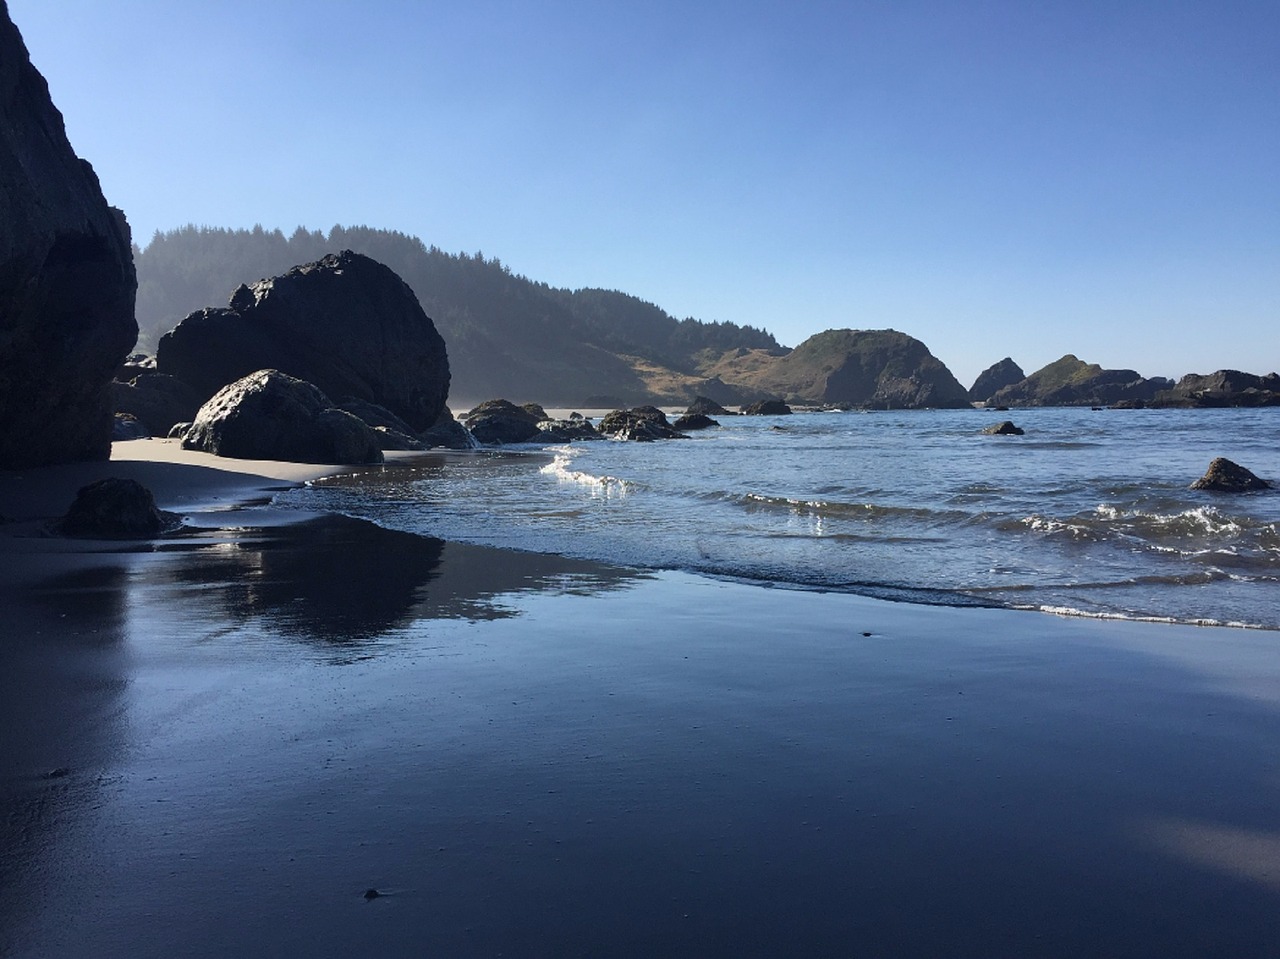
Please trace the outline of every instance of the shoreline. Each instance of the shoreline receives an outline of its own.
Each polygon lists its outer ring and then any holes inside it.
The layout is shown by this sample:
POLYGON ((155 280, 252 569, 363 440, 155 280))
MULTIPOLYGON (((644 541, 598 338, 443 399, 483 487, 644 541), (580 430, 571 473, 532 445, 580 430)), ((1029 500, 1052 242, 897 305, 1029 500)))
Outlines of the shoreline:
MULTIPOLYGON (((840 592, 776 589, 685 572, 651 572, 398 532, 334 514, 235 512, 230 503, 297 479, 297 470, 244 464, 231 475, 201 477, 199 490, 165 489, 161 505, 207 504, 198 525, 156 544, 0 536, 8 635, 0 650, 0 847, 0 951, 15 957, 419 954, 814 955, 1268 956, 1280 934, 1280 776, 1280 656, 1270 633, 1031 615, 1003 608, 923 606, 840 592)), ((157 475, 182 479, 185 464, 163 463, 157 475)))

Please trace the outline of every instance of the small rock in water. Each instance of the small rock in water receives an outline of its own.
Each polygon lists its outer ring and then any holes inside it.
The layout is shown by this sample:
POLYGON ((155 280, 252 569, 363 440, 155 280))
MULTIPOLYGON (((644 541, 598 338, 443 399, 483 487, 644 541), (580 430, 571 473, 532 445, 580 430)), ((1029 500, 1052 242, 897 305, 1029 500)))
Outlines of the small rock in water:
POLYGON ((383 895, 375 888, 368 888, 362 896, 367 900, 372 900, 380 897, 383 895))
POLYGON ((1190 486, 1194 489, 1221 492, 1241 492, 1270 489, 1272 485, 1258 477, 1249 470, 1225 458, 1219 457, 1211 462, 1205 474, 1190 486))
POLYGON ((989 435, 1024 435, 1024 430, 1018 427, 1011 421, 1007 420, 984 429, 983 433, 989 435))

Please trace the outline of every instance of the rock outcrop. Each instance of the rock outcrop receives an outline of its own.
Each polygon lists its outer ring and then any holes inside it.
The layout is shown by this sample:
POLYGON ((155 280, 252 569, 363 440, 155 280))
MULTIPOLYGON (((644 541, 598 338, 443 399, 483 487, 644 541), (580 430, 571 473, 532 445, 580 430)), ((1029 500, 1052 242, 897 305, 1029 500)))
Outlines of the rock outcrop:
POLYGON ((149 371, 140 371, 128 382, 115 381, 110 386, 114 413, 131 415, 141 422, 151 436, 166 436, 176 423, 192 421, 201 404, 201 399, 192 388, 171 376, 149 371))
POLYGON ((1024 435, 1024 430, 1016 425, 1011 421, 1003 421, 997 424, 993 424, 982 431, 984 435, 1024 435))
POLYGON ((66 515, 52 524, 52 532, 62 536, 115 539, 142 539, 155 537, 166 529, 179 525, 179 516, 157 509, 152 493, 134 479, 108 477, 81 488, 66 515))
POLYGON ((329 464, 364 464, 384 461, 379 439, 374 430, 358 417, 334 407, 330 400, 314 385, 274 370, 259 370, 225 387, 201 407, 184 437, 182 447, 233 458, 329 464))
POLYGON ((539 406, 533 410, 518 406, 504 399, 487 400, 463 415, 463 423, 478 442, 486 445, 520 443, 532 441, 539 431, 538 423, 547 418, 539 406))
POLYGON ((665 439, 688 438, 672 426, 663 412, 655 407, 649 406, 642 406, 631 409, 615 410, 603 417, 598 427, 599 433, 616 439, 643 442, 665 439))
POLYGON ((62 116, 51 101, 46 82, 34 66, 4 3, 0 3, 0 470, 109 457, 113 415, 107 386, 138 335, 133 310, 137 285, 127 224, 120 212, 108 206, 91 166, 76 156, 66 136, 62 116))
POLYGON ((1167 407, 1245 407, 1280 406, 1280 375, 1274 372, 1263 376, 1232 370, 1220 370, 1210 375, 1186 374, 1170 389, 1160 392, 1149 405, 1167 407))
POLYGON ((1019 365, 1010 357, 1006 357, 983 371, 975 381, 968 394, 970 401, 977 403, 987 403, 1000 390, 1024 380, 1026 375, 1019 365))
POLYGON ((733 414, 718 403, 706 396, 697 396, 690 404, 683 415, 690 416, 702 415, 710 417, 719 416, 728 416, 733 414))
POLYGON ((161 338, 157 352, 157 370, 177 377, 208 397, 225 385, 259 369, 275 369, 311 383, 338 402, 354 399, 382 405, 418 432, 432 427, 444 406, 450 383, 449 365, 444 342, 409 287, 391 269, 366 256, 346 251, 235 290, 228 308, 212 308, 194 312, 161 338))
POLYGON ((1104 406, 1122 402, 1128 404, 1145 403, 1173 385, 1166 377, 1144 378, 1134 370, 1122 369, 1107 370, 1096 364, 1088 364, 1070 353, 1014 384, 1000 389, 988 401, 988 405, 1013 407, 1018 406, 1104 406))
POLYGON ((1249 470, 1228 459, 1220 457, 1214 459, 1203 476, 1190 485, 1192 489, 1219 492, 1237 493, 1270 489, 1272 485, 1259 478, 1249 470))
POLYGON ((969 406, 967 391, 921 341, 894 330, 844 330, 828 330, 809 338, 787 354, 779 356, 763 350, 741 351, 727 356, 708 370, 732 385, 799 402, 875 409, 960 408, 969 406))
POLYGON ((681 431, 695 431, 720 426, 718 422, 705 414, 697 413, 685 413, 672 424, 674 429, 681 431))
POLYGON ((440 448, 458 450, 475 448, 479 443, 466 427, 455 418, 447 404, 442 410, 435 424, 419 436, 422 441, 428 448, 440 448))
POLYGON ((760 415, 770 416, 781 415, 789 415, 793 412, 789 405, 780 399, 767 399, 752 403, 743 407, 741 411, 743 415, 755 416, 760 415))

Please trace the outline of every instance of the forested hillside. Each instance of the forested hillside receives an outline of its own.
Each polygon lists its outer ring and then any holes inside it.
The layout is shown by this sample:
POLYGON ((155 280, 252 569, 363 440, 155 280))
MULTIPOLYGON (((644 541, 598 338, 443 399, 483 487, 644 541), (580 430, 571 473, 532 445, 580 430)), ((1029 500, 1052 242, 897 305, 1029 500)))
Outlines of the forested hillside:
POLYGON ((328 234, 299 228, 287 237, 279 230, 234 230, 189 226, 155 235, 145 249, 135 249, 139 285, 137 307, 141 349, 153 350, 160 336, 198 308, 224 305, 237 285, 281 273, 293 266, 348 248, 387 264, 409 284, 446 341, 452 368, 454 406, 496 396, 558 404, 609 405, 655 401, 682 402, 701 392, 724 402, 736 402, 742 393, 715 380, 707 381, 699 370, 729 350, 750 349, 784 352, 766 331, 730 323, 705 323, 692 319, 677 320, 655 305, 618 291, 557 289, 514 274, 496 258, 446 252, 397 231, 335 226, 328 234))

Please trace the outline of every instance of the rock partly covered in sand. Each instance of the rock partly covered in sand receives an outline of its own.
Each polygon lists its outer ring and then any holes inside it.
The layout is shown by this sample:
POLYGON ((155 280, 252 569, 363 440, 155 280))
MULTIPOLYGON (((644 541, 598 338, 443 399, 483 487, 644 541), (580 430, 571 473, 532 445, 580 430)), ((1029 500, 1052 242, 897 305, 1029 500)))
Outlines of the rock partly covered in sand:
POLYGON ((52 531, 60 535, 75 537, 121 539, 151 538, 178 524, 179 519, 176 515, 159 510, 150 491, 135 480, 109 477, 82 487, 65 516, 51 524, 52 531))
POLYGON ((988 403, 999 390, 1022 381, 1026 375, 1019 365, 1010 357, 1006 357, 983 371, 975 381, 968 394, 971 402, 988 403))
POLYGON ((202 406, 183 440, 183 448, 234 458, 332 464, 378 463, 384 461, 378 435, 363 420, 334 406, 321 390, 311 384, 274 370, 260 370, 225 387, 202 406))
POLYGON ((0 470, 109 457, 113 413, 106 387, 138 335, 134 315, 136 281, 128 229, 121 212, 108 206, 91 166, 76 156, 66 136, 62 116, 51 101, 46 81, 31 63, 25 45, 4 4, 0 3, 0 470))
POLYGON ((1219 457, 1211 462, 1205 474, 1191 485, 1192 489, 1231 493, 1271 489, 1271 484, 1259 478, 1249 470, 1225 458, 1219 457))
POLYGON ((259 369, 275 369, 311 383, 336 400, 358 399, 383 406, 418 432, 432 427, 444 406, 451 376, 444 342, 409 287, 390 268, 364 255, 346 251, 235 290, 228 309, 205 309, 191 314, 160 340, 156 358, 158 371, 178 376, 207 398, 226 384, 259 369))
POLYGON ((662 439, 688 438, 672 426, 663 412, 655 407, 649 406, 642 406, 630 409, 615 410, 603 417, 598 427, 599 433, 618 439, 644 442, 662 439))
POLYGON ((743 415, 788 415, 792 413, 791 408, 783 401, 779 399, 771 399, 754 402, 742 408, 743 415))
POLYGON ((1016 425, 1011 421, 1007 420, 987 427, 982 432, 987 435, 1024 435, 1024 430, 1016 425))

